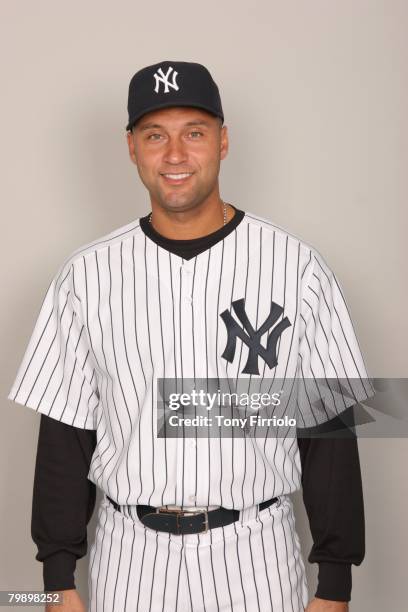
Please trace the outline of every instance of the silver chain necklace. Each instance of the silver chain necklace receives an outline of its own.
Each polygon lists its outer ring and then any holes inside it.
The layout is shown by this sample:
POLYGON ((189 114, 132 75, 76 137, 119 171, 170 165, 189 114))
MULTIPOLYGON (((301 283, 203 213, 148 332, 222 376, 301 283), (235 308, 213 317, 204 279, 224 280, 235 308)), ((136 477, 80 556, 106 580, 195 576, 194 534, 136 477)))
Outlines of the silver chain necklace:
MULTIPOLYGON (((225 227, 227 220, 227 210, 226 203, 222 201, 223 203, 223 224, 225 227)), ((152 211, 149 215, 149 223, 151 223, 152 215, 152 211)))

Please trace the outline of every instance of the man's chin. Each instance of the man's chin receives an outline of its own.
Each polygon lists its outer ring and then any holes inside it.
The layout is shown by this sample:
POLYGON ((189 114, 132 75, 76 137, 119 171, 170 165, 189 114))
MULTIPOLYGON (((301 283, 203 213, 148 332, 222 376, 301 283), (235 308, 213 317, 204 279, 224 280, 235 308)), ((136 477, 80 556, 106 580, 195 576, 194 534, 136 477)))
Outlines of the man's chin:
POLYGON ((194 201, 190 198, 182 198, 165 198, 161 199, 162 207, 166 210, 173 212, 188 210, 194 206, 194 201))

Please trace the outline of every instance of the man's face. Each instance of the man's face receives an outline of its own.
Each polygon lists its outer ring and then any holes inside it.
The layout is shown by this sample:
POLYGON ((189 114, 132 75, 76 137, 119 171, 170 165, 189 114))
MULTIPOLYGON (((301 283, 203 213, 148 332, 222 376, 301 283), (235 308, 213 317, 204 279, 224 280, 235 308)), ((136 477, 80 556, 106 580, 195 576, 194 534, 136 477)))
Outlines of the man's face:
POLYGON ((157 203, 167 210, 187 210, 199 204, 212 194, 218 194, 218 178, 221 159, 225 158, 228 148, 227 126, 221 128, 220 120, 211 114, 192 107, 171 107, 164 109, 150 112, 141 117, 127 137, 130 157, 137 167, 141 180, 149 192, 152 202, 157 203))

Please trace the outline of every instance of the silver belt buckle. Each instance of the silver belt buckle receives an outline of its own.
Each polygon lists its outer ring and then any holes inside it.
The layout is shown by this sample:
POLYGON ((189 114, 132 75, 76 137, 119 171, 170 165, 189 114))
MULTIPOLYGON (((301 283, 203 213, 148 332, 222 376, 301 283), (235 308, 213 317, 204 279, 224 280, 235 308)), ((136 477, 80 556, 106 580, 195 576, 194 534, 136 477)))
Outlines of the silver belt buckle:
POLYGON ((209 529, 208 512, 207 510, 203 509, 195 511, 184 511, 183 517, 184 516, 186 516, 198 514, 204 514, 204 522, 203 520, 204 529, 199 532, 200 533, 207 533, 209 529))
POLYGON ((204 509, 199 509, 192 511, 183 510, 180 508, 173 508, 173 509, 163 506, 156 508, 156 513, 160 514, 161 513, 165 513, 176 514, 177 517, 182 516, 189 516, 199 514, 204 514, 204 522, 203 520, 204 529, 197 533, 207 533, 209 529, 208 511, 204 509))

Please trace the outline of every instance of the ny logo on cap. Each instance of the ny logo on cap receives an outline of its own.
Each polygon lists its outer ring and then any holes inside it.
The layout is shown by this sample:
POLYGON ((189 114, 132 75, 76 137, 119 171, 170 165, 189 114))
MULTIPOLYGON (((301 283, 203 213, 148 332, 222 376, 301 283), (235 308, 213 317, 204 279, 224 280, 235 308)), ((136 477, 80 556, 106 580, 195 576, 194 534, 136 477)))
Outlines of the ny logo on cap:
POLYGON ((271 369, 277 365, 276 348, 278 340, 285 329, 292 325, 286 316, 274 328, 273 326, 284 310, 281 306, 272 301, 270 313, 262 324, 257 330, 253 328, 245 311, 245 298, 232 301, 232 306, 238 318, 244 327, 244 331, 226 308, 220 315, 226 326, 228 335, 225 350, 221 356, 231 363, 233 362, 236 348, 236 340, 238 337, 247 345, 249 350, 247 361, 242 373, 259 374, 258 365, 258 356, 262 358, 271 369), (265 349, 260 342, 260 338, 266 331, 273 328, 267 339, 267 348, 265 349))
POLYGON ((176 90, 180 90, 176 82, 176 78, 179 72, 175 71, 171 66, 168 69, 166 74, 164 74, 162 68, 159 68, 157 72, 153 74, 156 82, 155 87, 155 92, 158 93, 159 91, 159 83, 162 82, 165 88, 164 93, 169 93, 169 86, 176 90), (172 83, 169 82, 169 76, 172 70, 173 72, 172 79, 172 83))

